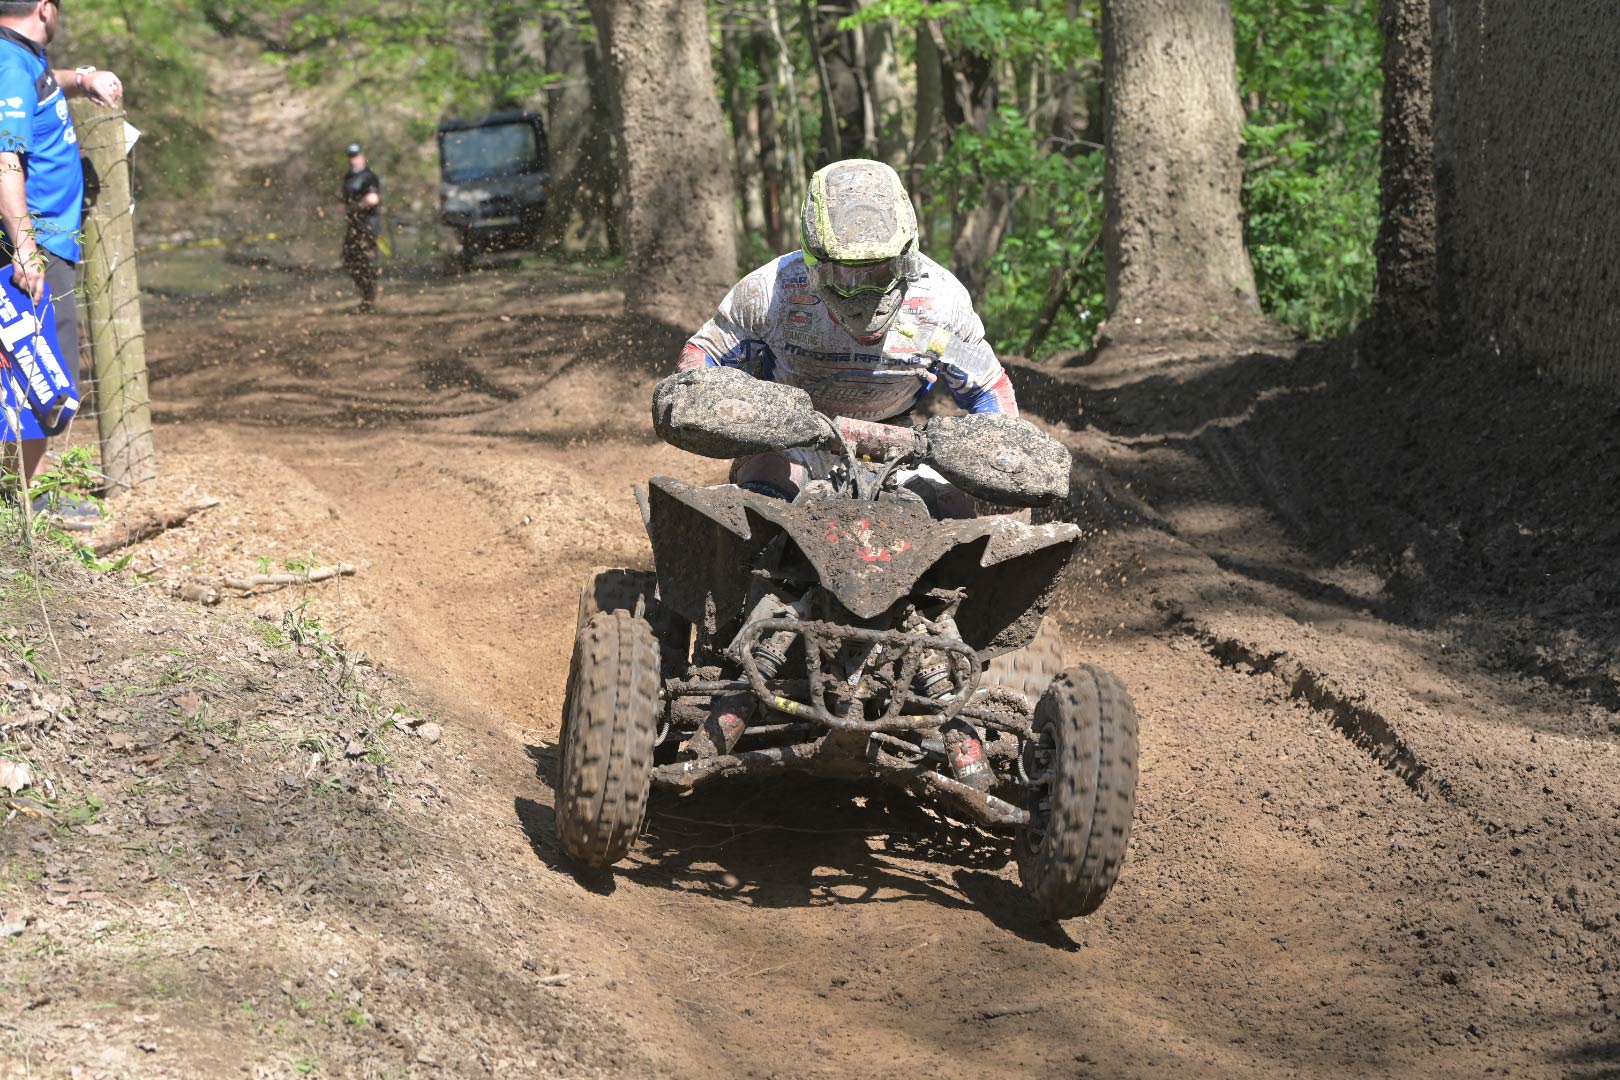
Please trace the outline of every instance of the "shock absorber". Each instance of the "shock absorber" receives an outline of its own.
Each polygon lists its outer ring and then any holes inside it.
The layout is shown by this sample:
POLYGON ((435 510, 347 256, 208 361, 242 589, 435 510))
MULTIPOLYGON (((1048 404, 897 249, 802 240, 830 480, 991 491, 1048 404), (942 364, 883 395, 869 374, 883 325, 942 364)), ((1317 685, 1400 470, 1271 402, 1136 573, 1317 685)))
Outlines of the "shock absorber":
POLYGON ((941 729, 949 766, 955 779, 968 786, 980 791, 989 791, 994 781, 994 773, 985 755, 982 741, 976 729, 959 718, 951 721, 941 729))
MULTIPOLYGON (((719 695, 712 700, 709 715, 685 745, 680 755, 684 758, 700 758, 729 754, 736 747, 759 705, 751 691, 738 691, 719 695)), ((758 670, 767 682, 776 678, 787 662, 787 653, 796 635, 788 631, 781 631, 754 645, 750 650, 758 670)), ((798 605, 788 606, 775 596, 765 596, 758 604, 748 620, 799 615, 798 605)))
MULTIPOLYGON (((951 654, 940 652, 929 652, 924 655, 922 663, 913 681, 913 688, 920 696, 938 701, 948 700, 960 683, 954 676, 958 662, 951 654)), ((935 619, 932 625, 922 624, 924 629, 938 636, 960 640, 960 636, 953 617, 948 612, 935 619)))

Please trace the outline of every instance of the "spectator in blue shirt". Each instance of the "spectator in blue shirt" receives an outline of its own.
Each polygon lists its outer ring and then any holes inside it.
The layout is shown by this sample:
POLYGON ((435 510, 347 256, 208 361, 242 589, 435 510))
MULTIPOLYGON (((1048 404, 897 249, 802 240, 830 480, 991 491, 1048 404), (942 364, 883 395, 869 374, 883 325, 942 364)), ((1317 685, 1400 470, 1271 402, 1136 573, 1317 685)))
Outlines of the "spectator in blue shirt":
MULTIPOLYGON (((75 294, 85 184, 77 137, 66 100, 82 97, 102 106, 113 106, 123 98, 123 85, 115 73, 89 68, 51 70, 45 51, 58 30, 61 0, 0 0, 0 227, 0 251, 11 264, 14 283, 38 300, 47 281, 51 288, 60 348, 66 358, 79 356, 75 294)), ((32 476, 45 452, 45 439, 23 441, 24 478, 32 476)))

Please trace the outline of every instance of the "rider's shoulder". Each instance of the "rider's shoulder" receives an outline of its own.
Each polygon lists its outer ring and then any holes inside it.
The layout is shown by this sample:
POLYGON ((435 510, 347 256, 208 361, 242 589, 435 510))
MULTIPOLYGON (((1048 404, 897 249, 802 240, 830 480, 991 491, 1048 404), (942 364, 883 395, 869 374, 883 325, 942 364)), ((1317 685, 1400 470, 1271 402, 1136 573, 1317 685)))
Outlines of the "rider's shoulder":
POLYGON ((925 254, 918 253, 920 283, 938 293, 968 298, 967 289, 951 271, 925 254))
POLYGON ((747 274, 732 289, 733 300, 745 299, 767 305, 778 296, 805 291, 809 286, 808 272, 801 252, 796 251, 772 260, 747 274))
POLYGON ((809 273, 802 251, 796 250, 779 257, 756 272, 767 273, 772 281, 783 287, 790 288, 801 288, 809 286, 809 273))

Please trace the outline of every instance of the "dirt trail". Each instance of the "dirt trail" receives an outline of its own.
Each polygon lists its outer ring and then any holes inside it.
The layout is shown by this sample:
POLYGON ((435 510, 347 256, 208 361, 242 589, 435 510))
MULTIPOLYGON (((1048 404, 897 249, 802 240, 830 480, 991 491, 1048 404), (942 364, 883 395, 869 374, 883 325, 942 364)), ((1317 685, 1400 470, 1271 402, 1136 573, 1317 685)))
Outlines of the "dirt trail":
POLYGON ((1491 674, 1428 632, 1379 620, 1376 583, 1351 567, 1317 566, 1243 491, 1184 448, 1096 427, 1067 433, 1083 462, 1073 511, 1094 533, 1062 602, 1071 659, 1098 662, 1123 677, 1143 717, 1143 770, 1132 856, 1111 899, 1096 917, 1052 928, 1026 914, 1006 847, 872 793, 805 782, 724 790, 656 803, 646 840, 612 876, 574 876, 551 840, 552 756, 578 587, 593 564, 645 565, 648 555, 628 486, 658 471, 714 480, 721 468, 656 444, 645 425, 647 386, 672 352, 668 331, 611 328, 615 292, 585 275, 503 268, 455 284, 396 282, 381 315, 353 316, 326 297, 335 280, 272 280, 243 293, 162 302, 149 316, 166 476, 156 501, 195 487, 227 498, 218 518, 150 544, 140 554, 170 576, 311 550, 362 564, 361 576, 316 599, 369 651, 431 695, 444 710, 460 780, 441 827, 477 850, 492 880, 481 902, 511 947, 565 955, 580 974, 567 993, 618 1022, 663 1075, 779 1077, 1368 1076, 1618 1076, 1615 870, 1620 792, 1605 711, 1561 691, 1491 674), (1203 493, 1156 508, 1152 479, 1168 475, 1203 493), (1270 575, 1233 571, 1263 555, 1270 575))

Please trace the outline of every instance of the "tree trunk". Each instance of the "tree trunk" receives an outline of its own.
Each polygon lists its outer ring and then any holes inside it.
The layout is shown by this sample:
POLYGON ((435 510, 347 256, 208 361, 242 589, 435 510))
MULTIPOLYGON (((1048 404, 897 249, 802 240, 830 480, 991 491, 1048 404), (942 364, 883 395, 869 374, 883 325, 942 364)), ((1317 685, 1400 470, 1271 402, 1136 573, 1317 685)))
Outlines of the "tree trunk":
MULTIPOLYGON (((1433 346, 1437 324, 1436 266, 1437 236, 1433 106, 1432 8, 1429 0, 1382 0, 1380 14, 1384 40, 1384 109, 1381 177, 1381 218, 1376 244, 1377 274, 1372 332, 1375 346, 1398 341, 1421 348, 1433 346)), ((1388 350, 1375 347, 1372 352, 1382 355, 1388 350)))
POLYGON ((753 42, 755 62, 762 75, 756 102, 759 128, 759 159, 767 238, 773 245, 778 243, 782 232, 783 214, 783 186, 781 136, 778 117, 780 112, 776 105, 775 62, 776 44, 767 31, 754 33, 753 42))
POLYGON ((822 166, 844 158, 844 149, 841 134, 840 112, 826 56, 815 5, 809 0, 801 0, 801 8, 803 28, 814 58, 820 91, 822 166))
POLYGON ((909 190, 918 215, 920 242, 925 249, 931 248, 933 239, 932 187, 928 179, 928 169, 940 156, 945 135, 943 127, 943 72, 941 60, 931 28, 926 23, 919 25, 916 38, 915 66, 917 89, 913 138, 910 157, 909 190))
POLYGON ((527 21, 514 3, 491 3, 486 16, 490 48, 489 60, 496 87, 492 95, 492 104, 495 109, 513 109, 523 107, 525 103, 511 92, 512 76, 525 65, 537 62, 543 69, 545 57, 531 55, 523 38, 527 21))
POLYGON ((571 253, 612 251, 609 230, 614 227, 613 198, 618 181, 611 129, 611 104, 597 42, 582 36, 580 22, 565 15, 547 16, 546 71, 561 78, 545 96, 545 115, 550 155, 550 199, 544 228, 546 245, 571 253))
POLYGON ((90 346, 95 384, 94 398, 101 448, 101 469, 111 484, 106 494, 111 498, 157 477, 133 216, 132 177, 123 113, 84 102, 78 107, 75 122, 85 159, 88 179, 95 181, 96 196, 86 204, 81 282, 86 338, 90 346))
MULTIPOLYGON (((1017 194, 1009 184, 980 180, 972 194, 958 187, 952 213, 952 271, 973 296, 980 294, 987 283, 989 263, 1007 231, 1017 194)), ((939 58, 943 90, 943 114, 947 136, 943 142, 949 145, 949 135, 964 127, 984 135, 999 105, 1000 91, 995 58, 985 53, 950 47, 938 23, 924 23, 931 37, 934 51, 939 58)))
MULTIPOLYGON (((745 94, 745 85, 735 75, 728 81, 725 103, 731 126, 736 183, 740 199, 740 224, 746 232, 761 233, 765 230, 765 213, 759 156, 756 146, 757 123, 755 111, 758 94, 745 94)), ((722 34, 722 52, 727 66, 735 73, 745 70, 742 45, 738 31, 728 27, 722 34)))
POLYGON ((1019 192, 1004 184, 982 183, 978 202, 956 214, 952 247, 952 271, 972 297, 979 297, 988 285, 990 261, 998 250, 1011 222, 1012 210, 1019 192))
POLYGON ((1253 271, 1244 243, 1241 199, 1243 114, 1237 87, 1231 0, 1107 0, 1104 6, 1103 33, 1107 134, 1105 248, 1110 341, 1200 336, 1218 327, 1257 326, 1258 313, 1253 271))
POLYGON ((796 79, 792 55, 782 30, 778 0, 764 0, 768 40, 774 52, 771 67, 773 111, 777 135, 776 143, 777 203, 778 212, 776 244, 783 251, 799 244, 801 208, 805 197, 809 175, 800 110, 800 96, 796 79))
MULTIPOLYGON (((903 175, 907 174, 905 116, 905 90, 900 77, 896 39, 896 28, 893 20, 878 20, 868 24, 859 31, 864 37, 864 57, 869 104, 875 127, 875 153, 877 158, 888 163, 903 175)), ((856 0, 856 9, 868 7, 874 0, 856 0)))
POLYGON ((603 35, 613 81, 615 127, 618 133, 623 200, 627 311, 671 323, 696 325, 709 315, 737 277, 736 236, 727 137, 712 70, 705 3, 694 0, 591 0, 592 14, 603 35))

